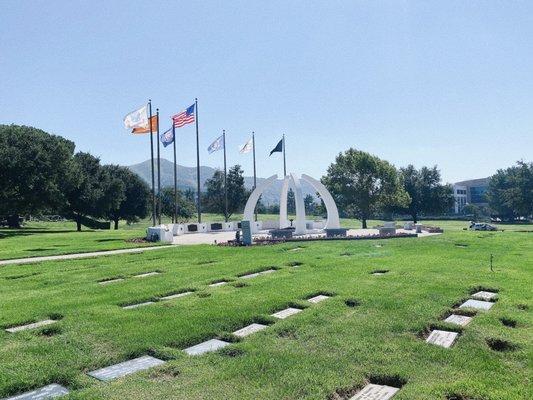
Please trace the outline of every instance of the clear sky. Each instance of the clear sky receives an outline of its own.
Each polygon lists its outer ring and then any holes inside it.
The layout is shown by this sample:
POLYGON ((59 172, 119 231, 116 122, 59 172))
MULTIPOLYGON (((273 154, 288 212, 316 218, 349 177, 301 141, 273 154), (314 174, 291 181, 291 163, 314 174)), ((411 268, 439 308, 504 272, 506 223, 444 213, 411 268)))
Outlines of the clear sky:
MULTIPOLYGON (((258 176, 283 172, 281 155, 267 156, 284 132, 287 137, 288 170, 320 177, 339 152, 351 147, 368 151, 400 167, 411 163, 417 166, 437 164, 446 182, 484 177, 519 160, 533 161, 533 1, 374 1, 108 1, 44 1, 0 0, 0 122, 31 125, 74 140, 78 149, 99 156, 104 163, 131 164, 149 159, 149 136, 131 136, 122 126, 122 117, 151 98, 161 113, 162 127, 170 126, 169 116, 189 106, 198 96, 202 165, 222 166, 222 152, 207 155, 206 147, 226 128, 229 165, 240 163, 248 176, 252 174, 251 155, 238 155, 237 146, 245 142, 252 130, 256 131, 258 176)), ((194 126, 178 129, 179 164, 195 166, 194 126)), ((171 147, 162 151, 162 155, 171 160, 171 147)))

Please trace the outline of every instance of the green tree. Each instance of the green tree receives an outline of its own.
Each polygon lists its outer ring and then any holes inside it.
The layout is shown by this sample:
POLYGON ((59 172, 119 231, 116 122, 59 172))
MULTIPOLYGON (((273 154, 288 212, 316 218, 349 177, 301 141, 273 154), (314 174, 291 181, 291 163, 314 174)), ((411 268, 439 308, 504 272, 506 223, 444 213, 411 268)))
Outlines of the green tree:
POLYGON ((454 200, 452 187, 449 185, 442 185, 440 174, 436 166, 429 168, 424 166, 419 171, 412 165, 408 165, 407 167, 399 169, 404 189, 409 195, 411 200, 408 206, 402 209, 412 216, 414 223, 418 222, 420 214, 426 214, 431 213, 436 214, 443 213, 450 209, 453 205, 454 200))
POLYGON ((75 147, 74 143, 59 136, 49 134, 39 129, 27 126, 9 125, 0 125, 0 179, 0 214, 6 216, 10 227, 19 227, 19 216, 41 212, 45 210, 58 209, 63 205, 65 200, 61 183, 71 175, 71 164, 75 147))
POLYGON ((244 180, 243 171, 239 165, 235 165, 229 169, 227 176, 228 209, 226 214, 225 205, 224 178, 224 174, 221 170, 216 170, 213 176, 205 182, 206 190, 205 200, 208 211, 224 215, 226 221, 228 221, 232 214, 241 210, 244 206, 248 193, 244 186, 244 180))
POLYGON ((398 173, 393 165, 370 154, 351 148, 337 156, 335 162, 328 167, 327 174, 323 177, 322 181, 334 198, 338 206, 343 210, 345 214, 362 220, 362 227, 367 229, 367 220, 376 212, 391 207, 404 207, 410 202, 409 196, 403 188, 398 173))
POLYGON ((114 229, 118 229, 119 220, 125 220, 130 223, 138 221, 139 218, 144 218, 148 215, 150 190, 147 184, 135 173, 128 168, 116 165, 103 165, 102 169, 103 174, 107 175, 106 179, 108 182, 104 195, 102 203, 109 207, 106 213, 108 218, 114 222, 114 229))
POLYGON ((519 160, 516 166, 498 170, 496 174, 491 177, 487 192, 487 197, 490 207, 496 214, 505 219, 512 220, 518 217, 523 217, 530 218, 533 214, 533 163, 527 163, 519 160))
POLYGON ((65 183, 65 190, 67 198, 67 208, 72 215, 76 222, 78 231, 81 231, 81 222, 83 216, 103 217, 111 207, 104 201, 104 197, 111 198, 111 192, 117 189, 116 186, 112 191, 109 187, 109 177, 102 170, 99 159, 87 153, 80 152, 74 155, 73 169, 74 173, 72 179, 65 183))
MULTIPOLYGON (((177 192, 177 215, 178 221, 175 221, 177 223, 179 220, 180 222, 187 221, 195 214, 195 203, 188 198, 179 190, 177 192)), ((173 219, 174 215, 175 200, 174 195, 174 187, 164 187, 161 191, 161 208, 162 214, 173 219)))
POLYGON ((306 215, 314 215, 317 207, 317 202, 316 204, 315 200, 311 194, 307 194, 304 198, 304 202, 305 210, 306 215))

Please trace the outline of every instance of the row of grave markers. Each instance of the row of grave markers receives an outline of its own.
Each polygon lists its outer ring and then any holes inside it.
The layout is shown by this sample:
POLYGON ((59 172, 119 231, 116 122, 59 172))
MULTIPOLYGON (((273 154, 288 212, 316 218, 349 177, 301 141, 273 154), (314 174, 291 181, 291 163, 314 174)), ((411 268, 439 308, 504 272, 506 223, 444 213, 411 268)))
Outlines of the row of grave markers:
MULTIPOLYGON (((471 295, 472 299, 469 299, 459 306, 460 309, 470 308, 480 310, 489 310, 494 304, 493 300, 497 299, 497 293, 486 291, 480 291, 471 295)), ((425 342, 446 348, 451 347, 459 335, 457 332, 448 331, 433 329, 425 342)), ((444 320, 445 322, 457 325, 463 327, 470 323, 473 317, 453 313, 444 320)))
MULTIPOLYGON (((90 372, 88 375, 105 382, 127 375, 164 364, 164 361, 151 356, 144 356, 90 372)), ((367 399, 382 400, 391 399, 400 389, 395 387, 370 383, 349 400, 363 400, 367 399)), ((7 400, 39 400, 62 396, 69 393, 68 389, 58 384, 54 383, 39 389, 6 399, 7 400)), ((494 304, 497 294, 489 291, 480 291, 471 295, 472 298, 461 304, 459 308, 470 308, 480 310, 489 310, 494 304)), ((192 356, 213 352, 230 345, 230 342, 214 338, 182 350, 192 356)), ((425 341, 446 348, 451 347, 458 336, 457 332, 433 330, 425 341)), ((233 335, 242 338, 267 328, 268 325, 253 323, 235 331, 233 335)), ((472 317, 452 313, 443 321, 465 327, 471 321, 472 317)), ((301 308, 289 307, 270 315, 279 319, 284 319, 303 311, 301 308)), ((5 329, 10 332, 16 332, 20 330, 34 328, 56 322, 53 320, 47 320, 23 326, 5 329)), ((310 303, 316 304, 331 297, 320 294, 308 299, 310 303)), ((242 276, 241 278, 249 278, 276 271, 272 269, 242 276)), ((185 292, 167 296, 166 299, 184 296, 193 292, 185 292)), ((215 287, 227 283, 227 280, 214 283, 208 286, 215 287)), ((151 273, 140 275, 150 277, 151 273)))
MULTIPOLYGON (((248 279, 263 275, 272 273, 277 270, 271 268, 261 271, 240 276, 238 277, 241 279, 248 279)), ((158 297, 157 300, 158 301, 162 301, 169 300, 189 295, 193 293, 193 291, 186 291, 178 293, 167 295, 169 296, 158 297)), ((154 304, 156 301, 145 301, 139 303, 129 304, 122 307, 124 309, 132 309, 149 305, 154 304)), ((225 285, 230 282, 226 280, 220 280, 212 283, 207 286, 210 287, 217 287, 225 285)))
MULTIPOLYGON (((165 361, 151 356, 146 355, 120 363, 92 371, 87 373, 90 377, 106 382, 144 370, 165 364, 165 361)), ((51 398, 63 396, 70 392, 67 388, 56 383, 53 383, 42 388, 6 399, 4 400, 43 400, 51 398)), ((231 345, 232 343, 217 339, 211 339, 206 341, 182 350, 186 353, 191 356, 201 355, 210 352, 216 351, 224 347, 231 345)), ((237 330, 233 334, 238 337, 243 338, 267 328, 268 325, 253 323, 237 330)), ((289 307, 272 314, 270 316, 280 319, 285 319, 304 310, 302 308, 289 307)), ((306 300, 313 304, 318 303, 329 298, 331 296, 320 294, 306 300)))

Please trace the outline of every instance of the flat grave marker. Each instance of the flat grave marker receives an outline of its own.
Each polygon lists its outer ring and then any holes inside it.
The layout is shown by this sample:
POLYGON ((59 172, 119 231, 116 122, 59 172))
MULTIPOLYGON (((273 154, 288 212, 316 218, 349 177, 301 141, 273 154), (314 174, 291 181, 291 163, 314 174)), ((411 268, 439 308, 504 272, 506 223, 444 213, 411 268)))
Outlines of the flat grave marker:
POLYGON ((444 321, 445 322, 455 324, 461 326, 465 326, 469 324, 473 318, 467 316, 455 314, 451 314, 451 315, 447 317, 444 321))
POLYGON ((447 348, 451 347, 458 335, 458 332, 453 332, 438 330, 433 330, 430 334, 426 341, 428 343, 447 348))
POLYGON ((470 308, 482 310, 488 310, 496 303, 485 301, 484 301, 469 299, 462 304, 461 303, 460 308, 470 308))
POLYGON ((275 269, 269 269, 267 270, 262 271, 258 274, 267 274, 272 273, 276 271, 275 269))
POLYGON ((141 307, 149 305, 155 303, 152 301, 149 301, 145 302, 128 305, 121 308, 125 309, 132 309, 141 307))
POLYGON ((48 320, 44 320, 33 323, 28 324, 19 326, 17 326, 5 329, 7 332, 11 333, 15 333, 21 331, 38 328, 44 326, 57 322, 57 320, 53 320, 49 319, 48 320))
POLYGON ((393 387, 385 385, 372 384, 368 384, 359 392, 354 396, 349 399, 352 400, 388 400, 392 398, 400 389, 393 387))
POLYGON ((132 276, 134 277, 137 278, 142 278, 152 276, 161 274, 159 273, 161 272, 153 271, 151 272, 144 273, 136 275, 132 276))
POLYGON ((283 310, 282 310, 270 315, 272 316, 279 319, 284 319, 296 314, 302 311, 302 309, 294 308, 290 307, 283 310))
POLYGON ((252 334, 262 330, 268 327, 267 325, 259 324, 257 323, 253 323, 249 325, 234 332, 232 333, 236 336, 241 337, 245 337, 252 334))
POLYGON ((186 296, 191 294, 194 292, 188 291, 186 292, 184 292, 170 295, 162 297, 161 296, 161 300, 169 300, 186 296))
POLYGON ((64 396, 70 393, 68 389, 58 384, 54 383, 32 391, 27 392, 22 394, 7 398, 4 400, 42 400, 64 396))
POLYGON ((308 302, 315 304, 327 299, 331 297, 330 296, 324 295, 318 295, 308 299, 308 302))
POLYGON ((190 355, 200 355, 208 352, 212 352, 227 346, 231 343, 216 339, 212 339, 190 347, 183 350, 190 355))
POLYGON ((229 282, 226 281, 219 281, 221 282, 217 282, 207 285, 210 287, 217 287, 225 285, 229 282))
POLYGON ((117 279, 112 279, 103 281, 99 281, 99 284, 102 285, 106 285, 122 281, 124 281, 124 279, 122 278, 115 278, 117 279))
POLYGON ((102 381, 108 381, 140 371, 164 364, 165 361, 149 356, 143 356, 137 358, 107 367, 96 370, 88 373, 88 375, 102 381))
POLYGON ((486 291, 480 291, 476 293, 475 293, 471 296, 473 299, 486 301, 490 301, 495 299, 498 295, 497 293, 486 291))
POLYGON ((256 277, 260 275, 260 274, 258 271, 257 273, 253 273, 241 276, 239 277, 243 279, 248 279, 256 277))

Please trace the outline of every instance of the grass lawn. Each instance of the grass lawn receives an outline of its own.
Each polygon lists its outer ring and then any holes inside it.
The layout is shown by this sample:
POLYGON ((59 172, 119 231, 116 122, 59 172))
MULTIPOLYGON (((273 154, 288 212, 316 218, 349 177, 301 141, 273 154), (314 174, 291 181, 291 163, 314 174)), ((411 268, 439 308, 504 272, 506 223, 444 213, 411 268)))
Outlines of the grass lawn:
POLYGON ((15 333, 0 332, 0 398, 56 382, 69 387, 73 399, 345 399, 368 381, 403 386, 394 399, 532 399, 532 317, 533 234, 520 232, 462 232, 463 223, 436 223, 447 229, 445 235, 423 238, 357 241, 335 241, 236 248, 205 246, 170 247, 157 252, 0 267, 0 324, 3 328, 53 317, 61 320, 47 327, 15 333), (477 313, 471 323, 462 329, 442 323, 442 317, 479 287, 499 290, 499 299, 490 311, 477 313), (106 383, 87 377, 86 372, 147 354, 169 361, 163 366, 106 383), (181 349, 215 337, 235 340, 228 333, 256 321, 273 325, 215 353, 194 357, 186 355, 181 349), (432 326, 461 332, 453 348, 446 349, 425 343, 422 335, 432 326), (195 290, 188 296, 125 311, 121 306, 151 300, 182 290, 195 290), (306 309, 285 320, 275 320, 269 315, 290 305, 306 309), (506 340, 514 347, 508 351, 494 351, 487 343, 492 339, 506 340), (271 267, 279 268, 276 272, 244 280, 238 275, 271 267), (330 293, 333 297, 315 305, 305 300, 317 293, 330 293), (208 287, 209 283, 223 278, 231 282, 222 287, 208 287), (157 270, 162 273, 140 279, 132 275, 157 270), (100 280, 121 277, 123 281, 101 286, 100 280), (378 277, 370 273, 378 268, 390 271, 378 277), (494 254, 494 272, 489 271, 489 254, 494 254), (503 325, 502 318, 516 322, 515 328, 503 325))
MULTIPOLYGON (((131 239, 142 238, 146 236, 146 228, 151 225, 150 220, 145 220, 129 225, 121 223, 118 230, 94 230, 83 228, 83 232, 76 232, 75 223, 71 221, 63 222, 29 222, 21 229, 12 229, 0 228, 0 260, 31 257, 110 250, 155 245, 151 243, 130 242, 131 239)), ((465 221, 424 221, 423 223, 440 226, 447 230, 460 230, 469 224, 465 221)), ((353 219, 341 219, 341 226, 348 228, 361 228, 361 222, 353 219)), ((531 225, 499 225, 498 225, 498 229, 513 230, 532 230, 531 225)), ((203 221, 223 221, 223 216, 212 214, 203 214, 203 221)), ((279 217, 275 215, 260 215, 259 218, 273 220, 279 217)), ((371 227, 381 223, 383 221, 370 220, 367 225, 371 227)), ((234 215, 232 220, 240 221, 241 215, 234 215)), ((164 219, 162 223, 170 223, 169 219, 164 219)))

